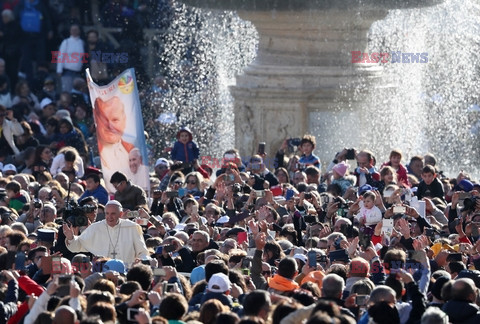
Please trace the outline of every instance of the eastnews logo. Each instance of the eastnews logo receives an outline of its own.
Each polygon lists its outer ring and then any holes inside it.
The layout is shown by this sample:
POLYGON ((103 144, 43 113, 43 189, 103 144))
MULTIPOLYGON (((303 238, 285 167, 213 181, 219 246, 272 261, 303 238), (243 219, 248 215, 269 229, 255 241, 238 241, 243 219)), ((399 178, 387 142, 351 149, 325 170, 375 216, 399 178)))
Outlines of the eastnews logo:
POLYGON ((389 53, 387 52, 380 53, 376 52, 370 54, 359 51, 352 51, 351 54, 352 57, 351 62, 354 63, 389 63, 387 62, 396 63, 428 63, 428 53, 425 52, 421 53, 405 53, 398 51, 389 53))
POLYGON ((58 51, 51 51, 52 57, 51 63, 88 63, 89 57, 91 62, 108 63, 128 63, 128 53, 123 52, 117 53, 107 53, 99 51, 92 51, 89 53, 65 53, 58 51))

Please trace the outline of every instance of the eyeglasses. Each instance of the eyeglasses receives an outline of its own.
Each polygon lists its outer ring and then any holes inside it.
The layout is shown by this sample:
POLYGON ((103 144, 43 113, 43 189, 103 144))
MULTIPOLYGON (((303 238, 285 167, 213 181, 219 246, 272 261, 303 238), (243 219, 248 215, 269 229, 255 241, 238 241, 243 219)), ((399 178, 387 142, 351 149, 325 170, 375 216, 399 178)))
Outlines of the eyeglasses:
POLYGON ((117 189, 118 189, 118 187, 125 181, 122 181, 116 184, 113 184, 114 188, 117 189))

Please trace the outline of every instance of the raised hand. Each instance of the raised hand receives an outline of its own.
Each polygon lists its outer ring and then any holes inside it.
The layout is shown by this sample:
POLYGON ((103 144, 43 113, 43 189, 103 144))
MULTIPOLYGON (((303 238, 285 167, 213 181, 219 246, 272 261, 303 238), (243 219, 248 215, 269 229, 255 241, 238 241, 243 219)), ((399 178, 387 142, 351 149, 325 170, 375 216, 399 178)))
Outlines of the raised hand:
POLYGON ((259 229, 258 225, 254 219, 250 219, 248 222, 248 225, 251 232, 253 233, 254 237, 259 233, 259 229))
POLYGON ((255 241, 256 249, 264 251, 263 250, 266 244, 266 234, 262 232, 259 232, 255 237, 255 241))
POLYGON ((347 241, 348 246, 347 251, 349 256, 353 256, 357 250, 359 241, 359 237, 357 235, 349 244, 347 241))
POLYGON ((65 235, 66 239, 70 241, 74 239, 74 233, 73 226, 70 226, 66 223, 64 223, 63 226, 63 231, 65 235))
POLYGON ((397 229, 406 239, 410 238, 410 228, 408 223, 405 219, 401 218, 403 219, 399 219, 397 223, 397 229))
POLYGON ((320 231, 319 236, 319 238, 322 238, 327 236, 332 233, 332 231, 330 227, 328 226, 324 226, 324 228, 320 231))

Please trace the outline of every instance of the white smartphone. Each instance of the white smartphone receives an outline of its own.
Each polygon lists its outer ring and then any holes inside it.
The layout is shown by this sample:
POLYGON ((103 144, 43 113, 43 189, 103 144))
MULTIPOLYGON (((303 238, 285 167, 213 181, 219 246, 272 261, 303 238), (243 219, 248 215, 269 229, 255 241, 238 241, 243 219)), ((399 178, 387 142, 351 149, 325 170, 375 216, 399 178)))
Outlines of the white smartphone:
POLYGON ((396 214, 404 214, 406 211, 406 207, 404 206, 394 206, 393 209, 393 213, 396 214))
POLYGON ((394 222, 393 219, 383 219, 382 222, 382 231, 385 235, 389 237, 392 235, 393 231, 394 222))

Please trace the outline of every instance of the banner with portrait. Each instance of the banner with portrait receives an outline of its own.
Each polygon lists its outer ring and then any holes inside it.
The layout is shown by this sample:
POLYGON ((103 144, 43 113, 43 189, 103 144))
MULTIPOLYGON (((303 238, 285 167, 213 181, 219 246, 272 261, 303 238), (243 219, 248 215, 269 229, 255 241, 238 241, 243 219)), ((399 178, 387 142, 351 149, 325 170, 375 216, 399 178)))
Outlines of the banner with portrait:
POLYGON ((110 182, 111 175, 117 171, 124 173, 131 182, 147 190, 149 189, 149 173, 148 158, 140 103, 134 70, 130 68, 123 72, 107 85, 99 86, 93 82, 89 69, 86 70, 87 80, 92 105, 102 171, 108 193, 114 193, 116 190, 110 182))

